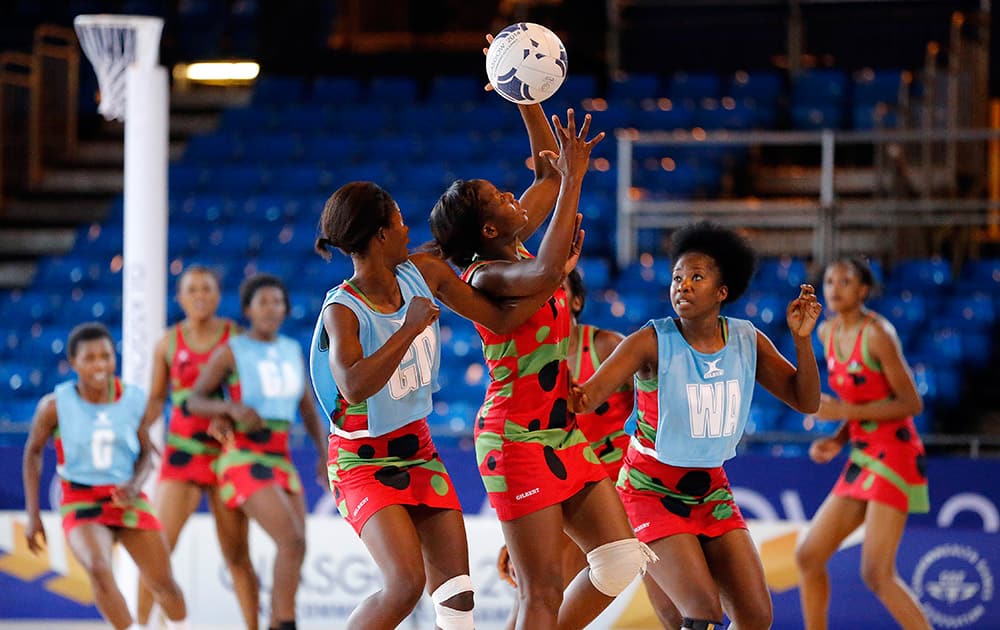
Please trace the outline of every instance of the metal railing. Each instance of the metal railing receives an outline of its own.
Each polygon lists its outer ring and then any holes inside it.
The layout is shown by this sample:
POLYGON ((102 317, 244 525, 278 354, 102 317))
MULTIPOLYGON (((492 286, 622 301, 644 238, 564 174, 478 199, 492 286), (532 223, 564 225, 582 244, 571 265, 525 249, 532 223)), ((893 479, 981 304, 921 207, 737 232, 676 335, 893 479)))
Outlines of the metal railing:
MULTIPOLYGON (((617 130, 617 254, 619 266, 625 266, 637 256, 637 231, 641 228, 675 228, 702 217, 735 227, 809 230, 812 234, 811 255, 821 264, 833 259, 841 252, 841 235, 846 228, 893 228, 920 226, 970 226, 988 228, 995 232, 1000 221, 1000 199, 982 192, 980 196, 958 196, 946 166, 929 158, 912 170, 895 159, 878 158, 904 145, 980 143, 994 147, 1000 140, 1000 129, 858 131, 720 132, 687 131, 667 132, 640 132, 633 129, 617 130), (820 149, 817 191, 812 195, 781 199, 661 200, 643 197, 642 192, 633 188, 633 147, 654 145, 684 147, 728 146, 733 147, 811 147, 820 149), (838 196, 838 181, 845 168, 836 164, 838 146, 869 146, 877 158, 869 171, 871 187, 860 199, 838 196)), ((984 163, 981 176, 985 183, 988 169, 984 163)), ((997 164, 990 164, 990 172, 997 169, 997 164)))

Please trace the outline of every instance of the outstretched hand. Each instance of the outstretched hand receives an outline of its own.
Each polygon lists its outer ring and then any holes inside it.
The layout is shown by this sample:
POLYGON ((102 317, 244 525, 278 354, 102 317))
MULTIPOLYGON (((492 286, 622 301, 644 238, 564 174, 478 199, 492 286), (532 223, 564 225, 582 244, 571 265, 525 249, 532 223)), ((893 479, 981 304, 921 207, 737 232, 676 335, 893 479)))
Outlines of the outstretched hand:
POLYGON ((45 530, 41 520, 40 515, 36 514, 30 517, 25 533, 26 540, 29 551, 36 555, 40 554, 47 546, 47 540, 45 530))
MULTIPOLYGON (((482 50, 484 56, 488 55, 488 48, 492 43, 495 37, 491 34, 486 34, 487 47, 484 47, 482 50)), ((484 87, 484 91, 493 91, 494 89, 493 85, 488 81, 484 87)))
POLYGON ((817 463, 824 464, 829 462, 836 457, 838 453, 842 450, 843 444, 835 438, 829 437, 814 440, 809 447, 809 455, 812 460, 817 463))
POLYGON ((590 410, 590 398, 583 388, 575 382, 571 382, 569 389, 568 406, 570 411, 577 413, 585 413, 590 410))
POLYGON ((589 162, 591 151, 606 136, 605 132, 600 132, 590 140, 586 139, 590 131, 591 115, 587 113, 582 126, 577 133, 574 109, 570 108, 567 112, 567 122, 565 128, 557 115, 553 115, 552 119, 560 149, 558 154, 550 150, 540 151, 539 156, 547 160, 553 168, 566 178, 572 175, 581 176, 586 172, 589 162))
POLYGON ((799 297, 790 302, 787 309, 786 317, 789 328, 793 335, 804 339, 811 335, 822 312, 822 306, 817 300, 814 287, 808 284, 801 284, 799 297))

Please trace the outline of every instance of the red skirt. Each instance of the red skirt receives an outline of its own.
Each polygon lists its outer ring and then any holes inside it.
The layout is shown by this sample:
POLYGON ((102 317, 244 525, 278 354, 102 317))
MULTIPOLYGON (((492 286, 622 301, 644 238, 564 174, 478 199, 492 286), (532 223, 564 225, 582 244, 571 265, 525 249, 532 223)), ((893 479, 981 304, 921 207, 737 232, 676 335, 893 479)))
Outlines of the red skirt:
POLYGON ((95 523, 114 528, 121 528, 159 530, 161 526, 147 497, 143 492, 128 506, 115 505, 112 500, 112 494, 117 485, 89 486, 68 481, 64 479, 60 481, 62 486, 62 498, 60 506, 63 528, 66 534, 80 524, 95 523))
POLYGON ((577 425, 574 414, 569 413, 566 427, 535 430, 529 427, 530 418, 522 422, 503 416, 478 418, 475 439, 476 454, 480 472, 491 504, 501 521, 509 521, 561 503, 580 492, 586 485, 606 479, 609 475, 591 447, 589 441, 577 425))
POLYGON ((236 427, 233 443, 225 445, 218 462, 220 485, 220 496, 229 508, 236 509, 243 505, 254 493, 269 486, 277 486, 291 494, 302 493, 302 484, 297 471, 291 461, 288 444, 289 423, 282 421, 268 421, 265 429, 249 432, 236 427))
POLYGON ((178 481, 192 483, 202 486, 214 486, 218 484, 217 461, 221 452, 221 445, 207 433, 210 420, 204 418, 188 416, 178 413, 171 416, 160 472, 160 480, 178 481))
POLYGON ((703 538, 715 538, 737 529, 748 529, 736 504, 726 475, 722 467, 712 468, 696 468, 676 467, 665 464, 630 447, 627 453, 617 488, 637 537, 641 541, 648 544, 660 539, 679 534, 690 534, 703 538))
POLYGON ((929 511, 929 498, 926 474, 926 461, 924 448, 910 419, 886 422, 856 421, 849 425, 852 449, 848 460, 832 491, 834 495, 865 501, 872 501, 888 505, 905 513, 925 513, 929 511))
POLYGON ((449 475, 434 446, 426 419, 420 419, 382 436, 350 439, 333 433, 330 437, 328 455, 328 471, 330 483, 340 513, 359 535, 367 521, 379 510, 392 505, 419 505, 437 509, 461 510, 457 494, 449 475))

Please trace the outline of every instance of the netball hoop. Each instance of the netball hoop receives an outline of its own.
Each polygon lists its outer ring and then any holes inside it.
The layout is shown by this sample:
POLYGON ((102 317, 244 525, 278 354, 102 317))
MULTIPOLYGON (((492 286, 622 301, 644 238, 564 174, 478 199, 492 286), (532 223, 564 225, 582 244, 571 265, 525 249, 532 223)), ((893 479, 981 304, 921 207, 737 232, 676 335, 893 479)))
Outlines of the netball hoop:
POLYGON ((124 197, 122 376, 125 382, 137 385, 148 391, 154 346, 165 326, 167 203, 168 114, 169 93, 166 70, 159 65, 159 47, 164 21, 156 16, 106 15, 78 15, 73 21, 82 48, 95 69, 100 89, 99 112, 108 120, 125 122, 124 197))

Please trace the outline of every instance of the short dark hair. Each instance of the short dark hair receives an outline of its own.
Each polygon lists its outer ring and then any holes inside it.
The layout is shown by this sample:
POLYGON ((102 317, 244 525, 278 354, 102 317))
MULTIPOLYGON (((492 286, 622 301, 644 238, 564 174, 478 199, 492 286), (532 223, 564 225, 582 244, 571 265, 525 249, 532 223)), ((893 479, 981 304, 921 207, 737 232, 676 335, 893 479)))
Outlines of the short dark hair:
POLYGON ((380 186, 371 181, 355 181, 342 186, 333 193, 326 202, 318 226, 319 235, 315 242, 314 250, 328 261, 331 257, 330 248, 337 248, 347 255, 365 252, 371 240, 380 229, 390 225, 392 213, 396 204, 390 194, 380 186))
POLYGON ((286 308, 286 312, 290 312, 291 308, 287 288, 281 279, 271 274, 263 273, 259 273, 245 279, 241 284, 239 290, 241 310, 245 311, 249 306, 258 290, 268 287, 274 287, 280 289, 282 292, 286 308))
POLYGON ((583 278, 578 269, 574 268, 567 276, 567 281, 573 296, 580 299, 580 305, 579 309, 573 310, 571 314, 575 317, 582 313, 586 300, 586 289, 583 278))
POLYGON ((178 277, 176 283, 176 291, 179 292, 184 279, 190 275, 195 274, 204 274, 210 276, 215 282, 217 288, 221 290, 221 280, 219 275, 216 270, 206 265, 200 264, 192 264, 185 267, 178 277))
POLYGON ((108 339, 114 346, 114 341, 110 332, 106 326, 98 322, 85 322, 74 327, 69 333, 66 344, 67 357, 73 360, 81 343, 102 339, 108 339))
POLYGON ((756 266, 756 255, 746 239, 733 230, 708 221, 703 221, 680 228, 672 235, 672 256, 675 261, 685 254, 693 252, 700 253, 712 258, 719 269, 722 282, 729 290, 723 304, 732 303, 741 297, 748 287, 756 266))
POLYGON ((877 287, 877 282, 871 267, 867 259, 861 256, 850 256, 848 257, 843 257, 834 261, 830 266, 841 264, 853 268, 859 279, 862 284, 869 287, 873 292, 877 287))
POLYGON ((435 204, 431 212, 429 221, 432 234, 443 257, 460 268, 468 267, 481 247, 481 230, 483 215, 482 205, 475 180, 457 180, 452 183, 435 204))

